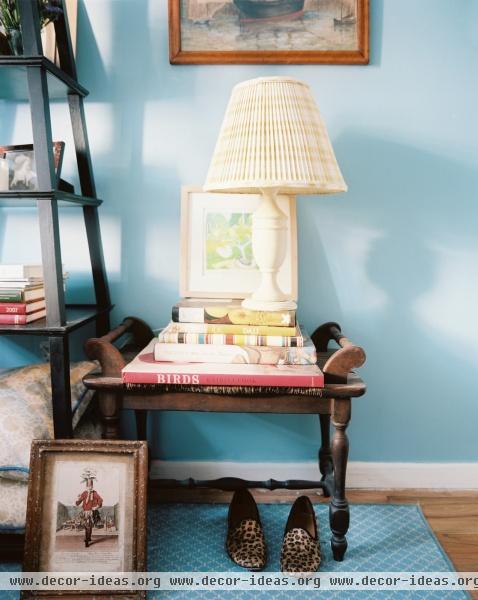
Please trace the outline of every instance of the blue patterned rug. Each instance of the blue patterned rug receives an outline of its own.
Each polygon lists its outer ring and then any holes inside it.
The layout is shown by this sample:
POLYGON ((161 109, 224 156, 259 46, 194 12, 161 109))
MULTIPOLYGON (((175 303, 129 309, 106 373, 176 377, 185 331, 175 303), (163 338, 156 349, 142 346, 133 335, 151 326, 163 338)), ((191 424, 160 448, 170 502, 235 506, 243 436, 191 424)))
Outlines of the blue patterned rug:
MULTIPOLYGON (((410 505, 351 505, 351 523, 348 535, 348 549, 344 561, 340 563, 333 560, 330 547, 330 531, 328 523, 328 504, 317 504, 315 508, 318 520, 323 558, 321 571, 453 571, 454 569, 435 538, 418 506, 410 505)), ((241 571, 226 555, 224 547, 228 506, 223 504, 169 504, 150 507, 148 513, 148 569, 152 571, 241 571)), ((339 592, 317 591, 218 591, 148 592, 148 599, 156 600, 168 596, 178 600, 237 598, 252 600, 260 599, 269 600, 305 600, 314 597, 337 600, 410 599, 465 599, 470 597, 462 591, 384 591, 339 592)), ((284 528, 291 505, 271 504, 260 504, 259 509, 265 533, 268 551, 267 571, 279 571, 279 555, 284 528)), ((3 591, 1 595, 2 600, 18 599, 18 593, 3 591)), ((1 570, 12 570, 12 564, 0 564, 1 570)))

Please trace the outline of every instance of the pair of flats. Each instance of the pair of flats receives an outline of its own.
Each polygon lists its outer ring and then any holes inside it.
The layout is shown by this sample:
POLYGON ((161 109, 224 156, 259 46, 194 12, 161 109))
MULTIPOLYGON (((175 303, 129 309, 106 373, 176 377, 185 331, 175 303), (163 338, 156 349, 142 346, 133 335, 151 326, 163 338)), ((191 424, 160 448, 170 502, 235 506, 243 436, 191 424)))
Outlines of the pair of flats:
MULTIPOLYGON (((262 570, 266 566, 267 554, 265 539, 258 509, 253 497, 247 489, 241 489, 234 493, 229 509, 226 548, 229 557, 237 564, 252 571, 262 570)), ((321 557, 316 518, 312 504, 307 496, 301 496, 296 499, 291 509, 284 532, 280 558, 281 571, 288 573, 311 573, 317 571, 321 561, 321 557)))

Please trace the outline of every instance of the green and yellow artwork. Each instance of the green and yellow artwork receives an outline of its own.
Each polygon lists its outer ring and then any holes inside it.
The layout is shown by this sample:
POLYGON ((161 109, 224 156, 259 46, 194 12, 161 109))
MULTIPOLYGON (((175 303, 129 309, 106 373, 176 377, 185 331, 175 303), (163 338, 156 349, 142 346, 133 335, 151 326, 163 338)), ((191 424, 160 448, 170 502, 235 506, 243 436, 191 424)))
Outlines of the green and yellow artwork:
POLYGON ((206 270, 216 270, 257 269, 252 250, 252 213, 239 212, 229 213, 210 212, 206 214, 205 256, 206 270))

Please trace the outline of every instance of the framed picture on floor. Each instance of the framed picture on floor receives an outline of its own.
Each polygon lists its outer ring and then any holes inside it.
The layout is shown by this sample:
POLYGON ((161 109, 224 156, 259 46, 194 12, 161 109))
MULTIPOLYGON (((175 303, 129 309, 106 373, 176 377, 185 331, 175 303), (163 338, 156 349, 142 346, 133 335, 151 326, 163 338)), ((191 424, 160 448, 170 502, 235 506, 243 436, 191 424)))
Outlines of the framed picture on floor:
POLYGON ((177 64, 367 64, 369 60, 369 0, 169 0, 169 29, 170 63, 177 64))
MULTIPOLYGON (((146 441, 72 440, 36 440, 32 442, 25 542, 24 571, 109 572, 145 572, 146 546, 147 448, 146 441)), ((104 589, 88 593, 97 597, 125 597, 125 590, 104 589)), ((52 590, 35 590, 22 592, 22 598, 39 598, 52 595, 52 590)), ((86 596, 80 589, 69 589, 65 597, 86 596)), ((145 592, 128 593, 128 598, 145 598, 145 592)))
MULTIPOLYGON (((181 209, 181 227, 180 292, 181 297, 207 298, 245 298, 251 295, 260 283, 260 273, 253 257, 252 242, 252 216, 261 201, 261 196, 257 194, 214 193, 204 192, 200 187, 184 186, 182 190, 181 209)), ((277 202, 287 219, 287 238, 284 261, 278 275, 278 282, 281 288, 291 299, 296 300, 298 292, 297 269, 297 246, 296 201, 294 196, 280 195, 277 202)))

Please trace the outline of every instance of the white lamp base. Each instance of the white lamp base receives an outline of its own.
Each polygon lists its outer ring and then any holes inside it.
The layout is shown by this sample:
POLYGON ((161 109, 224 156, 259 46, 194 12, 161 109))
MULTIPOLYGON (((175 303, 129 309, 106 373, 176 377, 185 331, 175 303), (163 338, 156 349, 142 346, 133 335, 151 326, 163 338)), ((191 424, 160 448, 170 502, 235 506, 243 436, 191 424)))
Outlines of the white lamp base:
POLYGON ((252 310, 263 311, 272 311, 291 310, 295 310, 297 307, 297 303, 291 300, 277 301, 266 301, 256 300, 252 298, 247 298, 242 301, 242 307, 252 310))
POLYGON ((260 284, 250 298, 245 299, 242 303, 243 307, 251 310, 268 311, 295 310, 298 304, 281 291, 277 281, 277 275, 285 256, 286 248, 286 217, 276 203, 277 189, 262 190, 262 200, 258 208, 253 215, 252 240, 253 253, 261 275, 260 284))

